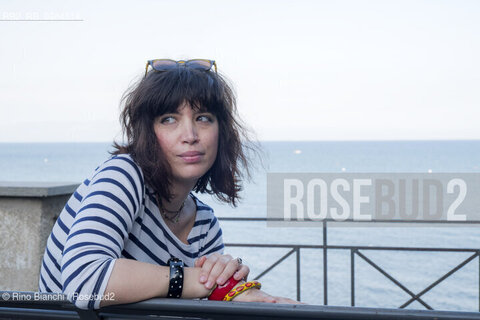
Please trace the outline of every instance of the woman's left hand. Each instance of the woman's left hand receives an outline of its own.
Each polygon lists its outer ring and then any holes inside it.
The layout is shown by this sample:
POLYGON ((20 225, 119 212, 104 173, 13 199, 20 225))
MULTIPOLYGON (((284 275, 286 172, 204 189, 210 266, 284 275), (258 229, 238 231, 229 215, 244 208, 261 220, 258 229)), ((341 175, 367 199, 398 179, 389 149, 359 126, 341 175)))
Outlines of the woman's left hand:
POLYGON ((201 268, 200 277, 199 281, 205 284, 206 289, 212 289, 215 284, 222 285, 232 276, 237 280, 246 279, 250 271, 249 267, 243 264, 239 258, 235 259, 230 254, 223 255, 215 253, 207 257, 203 256, 196 260, 194 266, 201 268))
POLYGON ((237 302, 260 302, 267 303, 288 304, 306 304, 289 298, 272 296, 261 290, 254 288, 251 289, 243 292, 235 297, 232 301, 237 302))

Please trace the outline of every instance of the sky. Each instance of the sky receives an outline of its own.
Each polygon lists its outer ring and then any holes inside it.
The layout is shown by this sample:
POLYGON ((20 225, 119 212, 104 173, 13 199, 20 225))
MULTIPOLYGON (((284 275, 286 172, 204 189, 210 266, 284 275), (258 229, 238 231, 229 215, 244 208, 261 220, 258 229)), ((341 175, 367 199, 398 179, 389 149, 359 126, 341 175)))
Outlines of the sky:
POLYGON ((451 0, 347 1, 172 1, 21 1, 5 0, 0 3, 0 131, 0 142, 109 142, 122 137, 118 119, 122 94, 133 82, 143 76, 146 60, 157 58, 185 59, 204 58, 216 60, 220 72, 230 80, 236 91, 240 115, 260 140, 429 140, 480 139, 480 15, 480 1, 451 0))

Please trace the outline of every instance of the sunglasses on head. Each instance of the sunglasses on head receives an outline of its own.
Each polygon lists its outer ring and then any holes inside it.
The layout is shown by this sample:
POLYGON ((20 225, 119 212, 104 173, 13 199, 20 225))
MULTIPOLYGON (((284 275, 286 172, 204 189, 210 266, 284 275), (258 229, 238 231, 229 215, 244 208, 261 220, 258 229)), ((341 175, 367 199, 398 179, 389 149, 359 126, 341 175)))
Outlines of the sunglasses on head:
POLYGON ((165 59, 155 59, 147 61, 145 75, 146 76, 148 72, 148 67, 151 66, 153 70, 160 72, 167 71, 179 67, 187 67, 207 71, 211 70, 213 65, 216 73, 217 73, 217 68, 216 64, 214 60, 203 59, 181 60, 175 61, 177 60, 165 59))

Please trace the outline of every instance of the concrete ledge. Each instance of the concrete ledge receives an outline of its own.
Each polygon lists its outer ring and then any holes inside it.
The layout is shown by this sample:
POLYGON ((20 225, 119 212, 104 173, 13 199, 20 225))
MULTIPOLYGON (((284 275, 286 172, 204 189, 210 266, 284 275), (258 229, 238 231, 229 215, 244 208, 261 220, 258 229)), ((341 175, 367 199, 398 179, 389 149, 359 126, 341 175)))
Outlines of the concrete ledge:
POLYGON ((68 182, 16 182, 0 181, 0 196, 5 197, 46 197, 64 195, 68 195, 73 193, 79 185, 78 183, 68 182))
POLYGON ((0 290, 17 290, 34 291, 38 290, 38 284, 39 272, 48 237, 60 213, 68 200, 77 187, 79 183, 63 182, 0 182, 0 257, 0 290))

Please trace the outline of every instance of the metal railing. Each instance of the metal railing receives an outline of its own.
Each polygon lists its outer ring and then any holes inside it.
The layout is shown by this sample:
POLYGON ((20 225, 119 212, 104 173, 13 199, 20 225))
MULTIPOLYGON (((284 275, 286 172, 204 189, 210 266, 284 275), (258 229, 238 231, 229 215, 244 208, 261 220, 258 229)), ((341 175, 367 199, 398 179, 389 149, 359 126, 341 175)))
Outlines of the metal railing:
POLYGON ((480 313, 476 312, 443 311, 425 310, 410 310, 375 308, 344 307, 309 305, 297 305, 235 302, 227 303, 219 301, 176 299, 157 298, 130 304, 108 306, 97 310, 82 310, 77 308, 67 300, 66 296, 50 293, 0 291, 0 319, 78 319, 82 320, 133 319, 150 319, 221 320, 225 319, 240 320, 244 319, 255 320, 284 320, 294 319, 298 320, 317 319, 351 319, 364 320, 397 319, 423 320, 470 319, 480 320, 480 313), (12 297, 16 293, 22 296, 22 300, 7 299, 1 298, 7 296, 12 297))
MULTIPOLYGON (((480 312, 444 311, 436 311, 422 299, 423 295, 469 263, 477 258, 479 259, 479 310, 480 308, 480 249, 458 248, 397 247, 385 246, 351 246, 327 245, 328 221, 322 221, 323 237, 321 245, 273 244, 226 243, 226 246, 235 247, 280 248, 291 249, 254 278, 261 278, 289 257, 295 254, 296 262, 296 273, 297 299, 301 300, 300 261, 301 249, 320 249, 323 253, 323 276, 324 306, 316 305, 275 305, 260 303, 227 303, 215 301, 193 300, 152 299, 137 303, 104 307, 99 310, 80 310, 70 303, 65 296, 59 299, 57 294, 40 293, 42 298, 34 299, 38 293, 29 292, 20 294, 24 298, 17 300, 13 299, 14 292, 0 291, 0 319, 12 318, 35 319, 148 319, 159 317, 165 319, 251 319, 334 319, 398 319, 402 318, 417 319, 480 319, 480 312), (435 252, 468 252, 470 256, 419 292, 415 294, 363 253, 369 250, 412 251, 435 252), (407 293, 411 297, 397 309, 355 307, 355 262, 358 257, 377 270, 393 283, 407 293), (351 307, 328 306, 328 250, 345 250, 350 252, 351 292, 351 307), (416 300, 429 310, 404 310, 405 307, 416 300)), ((267 221, 267 218, 236 218, 218 217, 224 221, 267 221)), ((375 222, 388 222, 376 220, 375 222)))
MULTIPOLYGON (((287 253, 255 277, 255 279, 259 279, 276 267, 294 253, 296 256, 296 296, 297 300, 301 301, 301 284, 300 275, 301 271, 300 258, 300 249, 319 249, 323 251, 323 304, 328 306, 328 250, 345 250, 350 251, 351 301, 351 306, 355 307, 355 257, 360 258, 382 274, 394 284, 409 295, 410 297, 406 302, 398 307, 401 309, 405 308, 413 302, 416 301, 423 305, 427 310, 433 310, 433 308, 421 298, 423 296, 433 288, 478 257, 478 289, 479 295, 478 308, 480 312, 480 249, 472 248, 409 247, 375 246, 360 246, 328 245, 327 241, 328 227, 329 222, 341 223, 340 222, 331 220, 321 220, 323 234, 322 245, 274 244, 231 243, 226 243, 225 246, 230 247, 271 248, 281 248, 290 249, 287 253), (362 251, 406 251, 429 252, 454 252, 473 253, 470 256, 416 294, 381 267, 363 254, 362 251)), ((358 221, 346 220, 343 222, 358 223, 410 223, 433 224, 480 224, 480 222, 462 222, 419 220, 406 220, 400 221, 384 220, 358 221)), ((226 221, 242 221, 246 222, 251 221, 261 222, 274 221, 284 221, 280 219, 258 218, 218 217, 219 220, 226 221)), ((313 222, 310 220, 303 220, 299 222, 313 222)))

